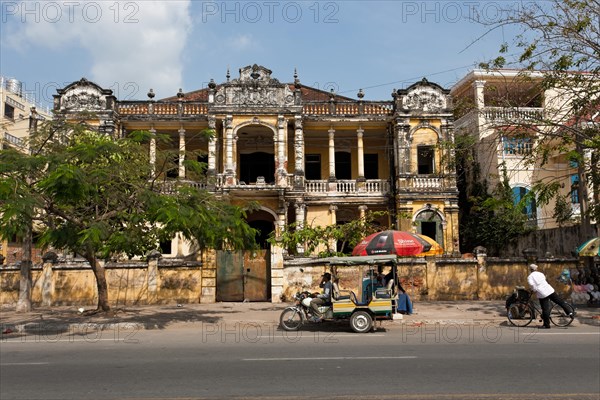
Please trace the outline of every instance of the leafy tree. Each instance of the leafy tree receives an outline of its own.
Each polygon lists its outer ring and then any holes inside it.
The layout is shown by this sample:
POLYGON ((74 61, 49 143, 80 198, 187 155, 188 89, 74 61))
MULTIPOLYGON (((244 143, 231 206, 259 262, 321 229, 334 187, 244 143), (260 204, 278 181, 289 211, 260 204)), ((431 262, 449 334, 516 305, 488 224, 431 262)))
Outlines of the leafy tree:
MULTIPOLYGON (((600 0, 550 0, 542 2, 519 3, 518 8, 507 10, 502 19, 490 25, 490 30, 512 27, 520 30, 513 43, 504 43, 497 58, 481 65, 486 68, 516 67, 524 70, 523 79, 528 79, 528 73, 535 70, 544 71, 540 88, 556 90, 559 95, 552 101, 547 102, 544 115, 537 118, 522 119, 518 124, 537 135, 535 146, 529 157, 530 162, 543 166, 554 155, 567 153, 570 159, 577 162, 579 179, 578 192, 581 208, 582 236, 593 235, 591 221, 600 221, 600 172, 598 167, 600 160, 600 0), (588 186, 593 190, 590 197, 588 186)), ((551 185, 556 182, 545 182, 551 185)))
POLYGON ((319 252, 318 256, 323 257, 335 255, 346 255, 342 252, 333 250, 334 243, 341 251, 347 247, 353 247, 357 245, 361 239, 371 234, 384 229, 378 222, 382 217, 387 216, 387 212, 366 212, 365 218, 352 220, 344 224, 337 225, 317 226, 303 226, 299 228, 296 223, 287 225, 279 237, 276 236, 275 232, 272 232, 268 240, 272 244, 278 245, 288 250, 288 253, 298 255, 301 248, 305 255, 311 255, 318 249, 324 249, 319 252))
POLYGON ((461 233, 462 245, 469 250, 479 246, 487 247, 489 255, 498 255, 501 249, 505 247, 507 243, 514 243, 522 235, 535 230, 535 226, 531 224, 526 211, 529 205, 535 200, 531 191, 517 202, 508 183, 506 172, 504 172, 504 178, 490 194, 486 185, 479 185, 475 191, 476 194, 468 199, 468 204, 470 211, 468 218, 463 219, 461 233))
MULTIPOLYGON (((26 227, 32 224, 39 235, 40 245, 63 249, 79 254, 89 262, 96 278, 98 293, 98 311, 108 311, 110 307, 103 260, 124 254, 129 257, 143 256, 156 247, 161 240, 170 240, 177 232, 201 248, 225 248, 234 249, 254 247, 256 231, 245 222, 246 210, 229 204, 207 192, 177 181, 169 186, 169 194, 165 193, 164 170, 159 170, 153 175, 146 144, 152 137, 149 132, 136 131, 124 138, 112 137, 82 123, 68 123, 62 120, 54 120, 45 125, 30 138, 31 155, 8 149, 0 152, 0 233, 3 237, 26 234, 26 227)), ((201 166, 188 161, 189 167, 201 172, 201 166)), ((169 155, 163 155, 161 159, 169 159, 169 155)), ((166 138, 154 137, 159 141, 166 138)))

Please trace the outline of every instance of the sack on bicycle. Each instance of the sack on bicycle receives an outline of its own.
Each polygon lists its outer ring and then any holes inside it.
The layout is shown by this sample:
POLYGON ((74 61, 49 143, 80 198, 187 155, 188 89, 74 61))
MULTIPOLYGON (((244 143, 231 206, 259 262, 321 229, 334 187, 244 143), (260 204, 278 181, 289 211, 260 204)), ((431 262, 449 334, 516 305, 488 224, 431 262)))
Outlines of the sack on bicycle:
POLYGON ((526 308, 526 305, 529 300, 531 296, 531 292, 527 290, 521 286, 516 286, 512 294, 507 298, 505 305, 506 309, 511 311, 512 315, 516 317, 521 317, 522 313, 526 308))

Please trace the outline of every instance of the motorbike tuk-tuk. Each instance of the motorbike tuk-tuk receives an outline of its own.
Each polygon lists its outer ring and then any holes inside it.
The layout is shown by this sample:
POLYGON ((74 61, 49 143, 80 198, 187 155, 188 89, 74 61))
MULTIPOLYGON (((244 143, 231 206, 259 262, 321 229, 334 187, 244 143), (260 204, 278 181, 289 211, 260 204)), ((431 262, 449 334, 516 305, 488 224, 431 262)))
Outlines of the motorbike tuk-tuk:
MULTIPOLYGON (((397 257, 393 255, 382 255, 378 256, 344 257, 330 257, 319 261, 328 263, 333 277, 333 290, 331 303, 319 308, 324 321, 349 320, 351 329, 359 334, 372 330, 375 320, 392 320, 394 312, 393 301, 396 295, 394 287, 397 277, 396 271, 397 257), (343 291, 339 289, 336 280, 346 266, 360 267, 360 282, 354 286, 357 290, 349 290, 343 291), (386 265, 391 266, 391 278, 386 285, 377 279, 376 268, 386 265), (367 272, 363 273, 365 267, 367 267, 367 272)), ((312 299, 309 292, 300 292, 295 295, 296 302, 295 306, 287 307, 282 313, 280 319, 280 325, 284 330, 293 331, 298 330, 303 324, 311 321, 313 311, 310 306, 312 299)))

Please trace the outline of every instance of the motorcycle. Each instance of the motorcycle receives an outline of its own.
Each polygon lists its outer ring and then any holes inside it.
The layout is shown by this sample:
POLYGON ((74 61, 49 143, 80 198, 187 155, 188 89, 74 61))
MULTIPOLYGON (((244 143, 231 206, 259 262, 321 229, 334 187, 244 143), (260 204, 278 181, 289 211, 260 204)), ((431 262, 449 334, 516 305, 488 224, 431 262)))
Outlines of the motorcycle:
MULTIPOLYGON (((305 291, 303 292, 299 292, 294 295, 295 305, 285 308, 280 315, 280 326, 287 331, 297 331, 304 324, 313 320, 313 311, 310 304, 314 297, 311 293, 305 291)), ((328 319, 333 319, 333 314, 332 307, 328 305, 319 307, 323 320, 328 319)))

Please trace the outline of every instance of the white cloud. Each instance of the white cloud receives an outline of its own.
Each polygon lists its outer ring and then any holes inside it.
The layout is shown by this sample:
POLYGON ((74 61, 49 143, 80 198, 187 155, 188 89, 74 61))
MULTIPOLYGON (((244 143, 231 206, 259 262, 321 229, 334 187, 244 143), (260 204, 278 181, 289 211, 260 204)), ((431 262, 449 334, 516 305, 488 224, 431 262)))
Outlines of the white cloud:
MULTIPOLYGON (((91 60, 92 70, 75 72, 74 81, 85 75, 102 86, 112 88, 120 99, 127 97, 143 99, 149 88, 153 88, 158 98, 174 95, 182 85, 183 53, 191 25, 190 0, 116 1, 30 1, 17 3, 19 10, 4 10, 3 19, 10 18, 11 47, 18 47, 24 51, 40 46, 61 50, 70 57, 85 57, 91 60), (136 86, 140 89, 136 94, 131 89, 136 86)), ((64 63, 67 69, 68 59, 51 61, 64 63)))
POLYGON ((251 50, 256 44, 251 34, 241 34, 232 38, 229 42, 230 47, 236 50, 240 51, 247 50, 251 50))

